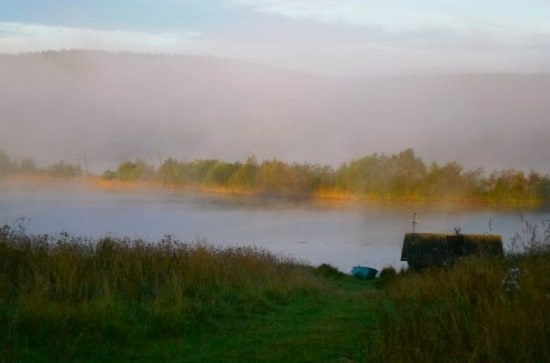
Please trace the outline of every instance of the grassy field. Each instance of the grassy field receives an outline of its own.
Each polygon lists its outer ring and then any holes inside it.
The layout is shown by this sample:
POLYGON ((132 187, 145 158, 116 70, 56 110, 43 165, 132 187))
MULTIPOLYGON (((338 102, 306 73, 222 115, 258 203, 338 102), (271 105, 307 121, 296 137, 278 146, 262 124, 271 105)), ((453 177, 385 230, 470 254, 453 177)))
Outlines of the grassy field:
POLYGON ((313 268, 256 248, 219 249, 202 242, 187 244, 168 238, 153 244, 138 240, 104 238, 97 241, 85 240, 64 234, 53 236, 31 236, 20 229, 4 226, 0 232, 0 361, 7 362, 318 362, 550 362, 550 256, 547 248, 505 259, 467 259, 454 266, 430 271, 398 273, 387 268, 380 279, 368 281, 357 280, 326 265, 313 268))

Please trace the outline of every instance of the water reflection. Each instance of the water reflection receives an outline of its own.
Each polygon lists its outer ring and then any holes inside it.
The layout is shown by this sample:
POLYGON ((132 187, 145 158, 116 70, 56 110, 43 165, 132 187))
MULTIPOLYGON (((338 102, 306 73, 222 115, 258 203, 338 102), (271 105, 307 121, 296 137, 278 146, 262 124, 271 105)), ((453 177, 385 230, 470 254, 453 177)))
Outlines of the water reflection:
MULTIPOLYGON (((452 208, 431 208, 426 206, 385 204, 357 205, 279 201, 251 198, 204 197, 187 193, 117 193, 72 189, 50 191, 36 190, 3 191, 0 195, 0 224, 11 224, 19 217, 28 218, 27 231, 34 233, 53 233, 65 231, 76 235, 95 238, 108 235, 135 237, 156 241, 168 234, 183 241, 204 240, 216 245, 253 245, 313 264, 329 263, 348 273, 354 265, 368 265, 378 269, 389 265, 399 268, 406 265, 400 262, 400 252, 404 234, 413 230, 410 220, 415 210, 421 223, 416 225, 416 231, 454 233, 455 227, 460 227, 463 233, 490 233, 501 234, 507 247, 515 232, 521 230, 521 220, 519 211, 463 210, 452 208)), ((533 222, 550 219, 549 212, 524 212, 522 217, 533 222)))

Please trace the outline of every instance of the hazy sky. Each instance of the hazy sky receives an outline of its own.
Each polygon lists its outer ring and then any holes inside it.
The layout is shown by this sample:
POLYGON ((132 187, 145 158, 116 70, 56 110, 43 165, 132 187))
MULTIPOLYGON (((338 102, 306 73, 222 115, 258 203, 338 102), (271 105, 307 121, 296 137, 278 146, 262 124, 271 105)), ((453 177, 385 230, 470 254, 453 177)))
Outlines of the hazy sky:
POLYGON ((359 0, 78 0, 0 0, 0 53, 14 53, 51 49, 97 49, 159 53, 203 54, 229 57, 328 75, 360 75, 382 73, 443 72, 550 72, 550 0, 395 0, 391 1, 359 0))

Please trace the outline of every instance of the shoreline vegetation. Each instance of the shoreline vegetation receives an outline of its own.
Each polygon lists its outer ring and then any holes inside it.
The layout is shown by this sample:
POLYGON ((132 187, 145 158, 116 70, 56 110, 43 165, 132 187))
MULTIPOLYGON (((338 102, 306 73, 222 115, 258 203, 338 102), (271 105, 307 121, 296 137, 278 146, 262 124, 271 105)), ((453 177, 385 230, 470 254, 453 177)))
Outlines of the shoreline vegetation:
POLYGON ((183 243, 168 236, 153 244, 137 239, 105 237, 97 240, 74 237, 64 233, 53 235, 29 235, 22 226, 0 226, 0 360, 7 362, 56 362, 60 361, 107 362, 259 362, 487 362, 550 362, 550 348, 547 343, 550 336, 550 224, 538 227, 527 224, 529 230, 515 240, 522 252, 512 251, 505 257, 467 257, 453 265, 418 272, 383 269, 376 280, 359 280, 340 272, 330 265, 310 266, 254 247, 216 248, 203 241, 183 243))
POLYGON ((496 171, 487 176, 483 169, 465 170, 457 162, 450 162, 444 165, 433 163, 427 165, 417 157, 411 148, 393 155, 373 154, 343 164, 335 169, 330 166, 292 163, 286 163, 275 159, 259 161, 253 155, 245 162, 228 162, 212 159, 189 161, 180 161, 170 158, 165 160, 156 168, 141 160, 123 162, 114 170, 107 170, 100 175, 93 175, 82 170, 81 166, 68 164, 62 161, 40 170, 30 157, 19 161, 11 160, 6 153, 0 151, 0 179, 15 184, 50 184, 62 181, 67 181, 93 188, 109 190, 180 190, 227 196, 254 196, 295 200, 312 200, 336 202, 409 202, 433 204, 452 204, 468 206, 480 206, 538 208, 550 206, 550 176, 533 171, 528 174, 512 169, 496 171))

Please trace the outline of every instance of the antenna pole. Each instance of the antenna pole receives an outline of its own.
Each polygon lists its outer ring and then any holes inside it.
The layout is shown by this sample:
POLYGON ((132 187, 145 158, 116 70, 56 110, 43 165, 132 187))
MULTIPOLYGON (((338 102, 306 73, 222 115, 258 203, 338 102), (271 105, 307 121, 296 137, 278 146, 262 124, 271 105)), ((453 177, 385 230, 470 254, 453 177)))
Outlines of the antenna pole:
POLYGON ((88 161, 87 160, 86 152, 87 151, 83 150, 83 155, 85 167, 86 173, 86 175, 89 175, 88 161))
POLYGON ((419 222, 416 217, 417 215, 417 214, 415 211, 413 214, 413 219, 409 222, 411 222, 412 226, 413 233, 415 233, 415 228, 416 224, 420 223, 419 222))
POLYGON ((159 169, 162 165, 162 159, 161 154, 160 147, 157 147, 157 154, 159 162, 159 169))

